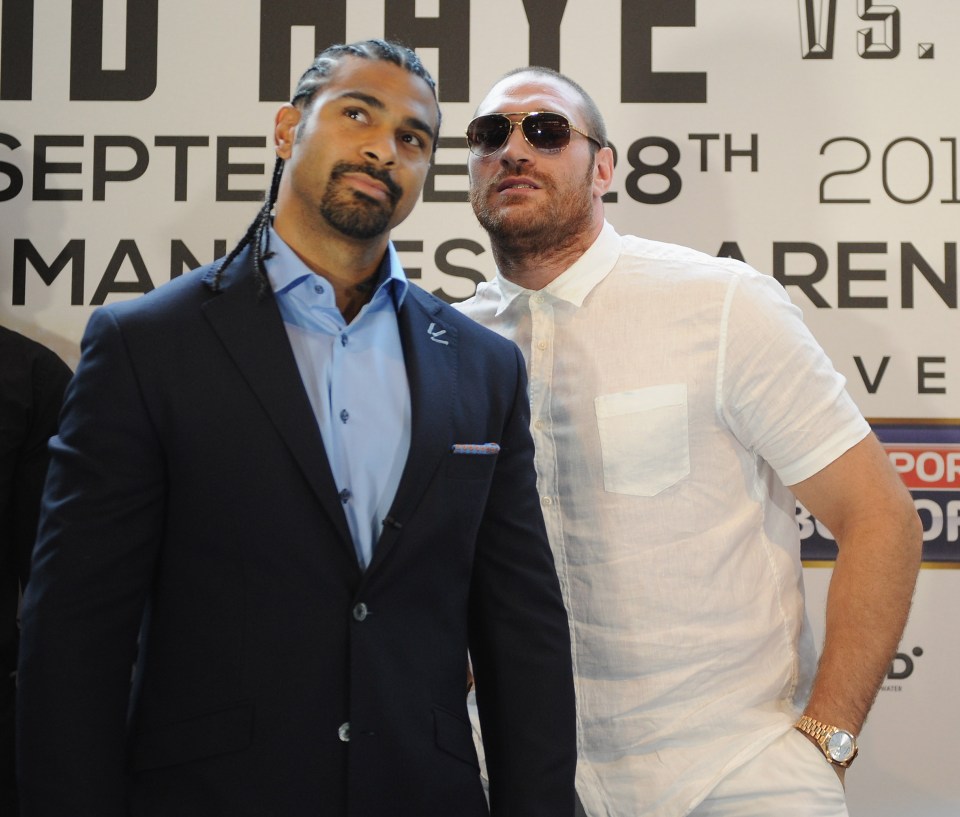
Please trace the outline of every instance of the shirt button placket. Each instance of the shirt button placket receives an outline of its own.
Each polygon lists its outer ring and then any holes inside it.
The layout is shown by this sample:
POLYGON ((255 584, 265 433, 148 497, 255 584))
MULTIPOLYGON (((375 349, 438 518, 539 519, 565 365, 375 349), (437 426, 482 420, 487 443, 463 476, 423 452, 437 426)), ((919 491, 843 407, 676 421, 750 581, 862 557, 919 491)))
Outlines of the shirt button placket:
POLYGON ((563 529, 555 450, 554 427, 551 409, 556 323, 556 313, 553 300, 543 292, 535 292, 530 299, 531 329, 531 349, 529 369, 529 383, 535 443, 535 457, 541 506, 551 543, 557 551, 558 573, 564 593, 568 594, 569 584, 566 573, 566 559, 563 550, 563 529))
MULTIPOLYGON (((537 432, 548 428, 550 415, 549 408, 551 375, 552 371, 553 309, 551 304, 542 292, 536 292, 530 299, 531 323, 531 345, 529 381, 532 414, 535 419, 534 427, 537 432)), ((538 445, 543 434, 538 434, 538 445)))

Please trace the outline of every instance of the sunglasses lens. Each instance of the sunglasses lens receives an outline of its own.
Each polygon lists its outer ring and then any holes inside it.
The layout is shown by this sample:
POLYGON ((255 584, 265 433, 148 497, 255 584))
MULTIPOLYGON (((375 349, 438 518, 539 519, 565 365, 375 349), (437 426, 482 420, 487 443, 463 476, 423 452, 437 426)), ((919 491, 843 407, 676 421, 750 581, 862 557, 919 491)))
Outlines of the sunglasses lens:
POLYGON ((499 114, 492 114, 476 118, 469 125, 467 131, 467 137, 470 150, 478 156, 486 156, 498 150, 508 138, 511 130, 511 121, 506 117, 499 114))
MULTIPOLYGON (((568 146, 571 138, 571 125, 564 115, 551 112, 534 112, 525 114, 520 122, 523 134, 528 143, 536 149, 546 152, 559 152, 568 146)), ((468 146, 474 154, 481 157, 491 155, 502 147, 509 137, 514 123, 505 114, 490 114, 475 118, 468 126, 467 133, 468 146)))
POLYGON ((523 119, 522 126, 524 135, 528 142, 536 148, 545 151, 558 151, 567 147, 570 141, 570 122, 564 117, 555 113, 531 113, 523 119))

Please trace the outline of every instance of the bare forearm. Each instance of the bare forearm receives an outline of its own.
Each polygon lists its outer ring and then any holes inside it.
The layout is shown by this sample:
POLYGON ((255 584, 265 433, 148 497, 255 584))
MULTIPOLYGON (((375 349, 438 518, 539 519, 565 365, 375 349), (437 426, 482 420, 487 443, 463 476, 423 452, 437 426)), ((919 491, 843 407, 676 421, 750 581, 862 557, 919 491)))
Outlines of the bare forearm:
POLYGON ((824 645, 818 672, 806 713, 819 720, 836 725, 858 734, 893 659, 906 623, 920 561, 921 537, 919 522, 912 506, 901 503, 897 515, 878 518, 880 524, 851 532, 846 542, 838 537, 840 548, 828 595, 824 645))
POLYGON ((911 496, 892 467, 880 442, 871 434, 813 477, 792 487, 799 500, 836 535, 839 551, 828 595, 824 647, 806 714, 820 721, 858 734, 896 651, 907 619, 920 562, 922 547, 922 529, 911 496))

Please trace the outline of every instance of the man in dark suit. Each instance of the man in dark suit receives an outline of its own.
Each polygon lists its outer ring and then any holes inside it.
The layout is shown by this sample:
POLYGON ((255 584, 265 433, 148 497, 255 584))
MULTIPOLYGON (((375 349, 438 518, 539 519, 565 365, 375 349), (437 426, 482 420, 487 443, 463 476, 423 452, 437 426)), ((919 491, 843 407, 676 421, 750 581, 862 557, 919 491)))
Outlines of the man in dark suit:
POLYGON ((0 325, 0 814, 17 814, 14 756, 14 711, 15 675, 19 634, 17 619, 20 591, 28 579, 30 558, 36 534, 39 509, 48 462, 47 440, 54 434, 65 388, 71 377, 71 370, 54 352, 37 342, 0 325))
POLYGON ((411 211, 423 184, 440 127, 433 82, 411 51, 377 40, 322 52, 276 119, 277 166, 267 203, 237 249, 216 267, 203 268, 136 300, 101 309, 90 321, 53 453, 31 582, 25 602, 20 669, 20 778, 24 817, 221 816, 475 817, 487 813, 465 703, 467 653, 473 659, 494 815, 572 815, 576 732, 568 628, 536 494, 523 363, 518 350, 405 281, 388 234, 411 211))

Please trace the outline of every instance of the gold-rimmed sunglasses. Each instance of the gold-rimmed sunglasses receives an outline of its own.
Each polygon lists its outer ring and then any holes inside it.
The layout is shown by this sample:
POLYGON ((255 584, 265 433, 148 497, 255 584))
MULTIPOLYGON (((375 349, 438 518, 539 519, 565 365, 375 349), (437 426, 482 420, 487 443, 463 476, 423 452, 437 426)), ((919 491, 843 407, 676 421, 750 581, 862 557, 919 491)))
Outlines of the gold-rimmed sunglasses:
POLYGON ((506 144, 515 126, 519 125, 525 140, 534 149, 548 153, 556 153, 565 149, 569 144, 571 137, 571 131, 575 131, 602 148, 598 140, 571 124, 567 117, 559 113, 547 111, 535 111, 533 112, 511 112, 487 114, 477 117, 470 122, 466 131, 468 147, 473 154, 479 157, 486 157, 496 152, 506 144), (520 115, 520 120, 510 119, 520 115))

